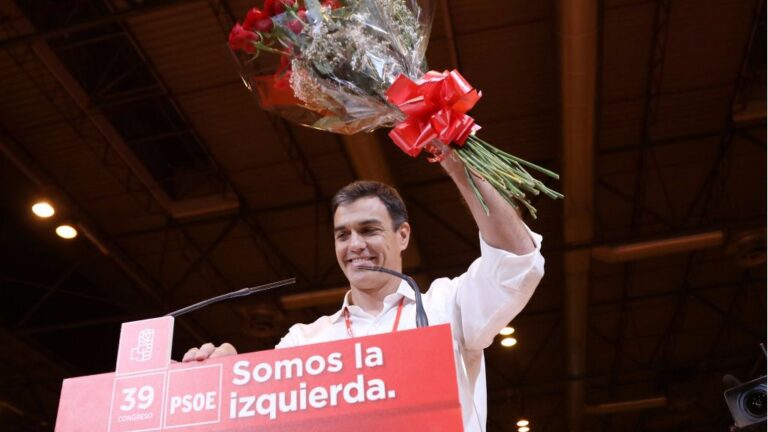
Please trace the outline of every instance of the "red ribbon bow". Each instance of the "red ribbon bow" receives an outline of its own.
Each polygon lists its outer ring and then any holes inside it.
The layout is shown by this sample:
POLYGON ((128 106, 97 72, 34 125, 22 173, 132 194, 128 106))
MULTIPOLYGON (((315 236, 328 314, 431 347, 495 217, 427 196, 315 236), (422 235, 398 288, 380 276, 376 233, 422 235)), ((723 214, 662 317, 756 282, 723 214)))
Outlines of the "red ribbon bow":
POLYGON ((404 121, 395 126, 389 133, 390 138, 406 153, 414 158, 435 138, 447 145, 453 142, 463 146, 469 134, 480 128, 471 117, 465 114, 481 98, 481 93, 471 86, 457 70, 440 72, 428 71, 418 84, 403 75, 399 76, 387 91, 387 100, 397 106, 407 117, 404 121))

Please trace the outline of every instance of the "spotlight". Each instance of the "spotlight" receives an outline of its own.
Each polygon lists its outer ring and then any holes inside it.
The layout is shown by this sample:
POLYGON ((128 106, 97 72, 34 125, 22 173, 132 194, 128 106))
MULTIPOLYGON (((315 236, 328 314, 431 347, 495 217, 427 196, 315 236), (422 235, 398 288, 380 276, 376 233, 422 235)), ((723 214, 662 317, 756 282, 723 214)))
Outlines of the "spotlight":
POLYGON ((72 239, 76 237, 78 233, 76 229, 71 225, 65 224, 61 224, 56 229, 56 234, 62 238, 67 239, 72 239))
POLYGON ((525 427, 520 427, 518 428, 518 432, 529 432, 531 428, 523 426, 525 427))
POLYGON ((501 340, 501 345, 505 347, 511 347, 517 344, 517 340, 515 338, 511 337, 507 337, 501 340))
POLYGON ((524 427, 529 426, 529 421, 525 419, 521 419, 517 421, 516 425, 519 427, 524 427))
POLYGON ((509 326, 506 326, 498 333, 503 336, 508 336, 514 333, 514 328, 509 326))
POLYGON ((36 203, 32 206, 32 212, 37 216, 41 218, 48 218, 54 215, 55 211, 51 204, 45 201, 41 201, 36 203))

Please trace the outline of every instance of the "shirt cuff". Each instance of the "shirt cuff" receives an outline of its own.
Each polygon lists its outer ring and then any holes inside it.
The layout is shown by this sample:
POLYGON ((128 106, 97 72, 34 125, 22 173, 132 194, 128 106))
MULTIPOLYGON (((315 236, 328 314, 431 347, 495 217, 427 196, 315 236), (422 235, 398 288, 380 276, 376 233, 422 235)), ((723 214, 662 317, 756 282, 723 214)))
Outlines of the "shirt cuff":
POLYGON ((525 229, 530 238, 534 242, 535 249, 528 253, 521 255, 491 246, 483 239, 482 234, 478 232, 480 243, 481 256, 491 258, 496 256, 501 257, 511 256, 522 257, 532 257, 540 252, 542 239, 542 236, 532 231, 527 225, 523 223, 525 229))

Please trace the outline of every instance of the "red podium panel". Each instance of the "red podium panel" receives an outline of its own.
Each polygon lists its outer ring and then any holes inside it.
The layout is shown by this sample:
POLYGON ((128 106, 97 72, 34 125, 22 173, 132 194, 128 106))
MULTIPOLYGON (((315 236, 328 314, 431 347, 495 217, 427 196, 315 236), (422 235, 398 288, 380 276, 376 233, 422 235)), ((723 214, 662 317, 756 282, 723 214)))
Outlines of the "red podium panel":
MULTIPOLYGON (((165 430, 218 431, 295 431, 372 432, 397 430, 462 431, 462 426, 450 326, 438 326, 292 348, 251 353, 194 363, 177 363, 158 370, 155 363, 147 361, 147 370, 133 367, 121 367, 131 373, 97 375, 64 380, 56 426, 56 432, 85 431, 131 432, 165 430)), ((148 332, 140 330, 139 345, 146 344, 148 332)), ((141 360, 133 348, 128 353, 141 360)))

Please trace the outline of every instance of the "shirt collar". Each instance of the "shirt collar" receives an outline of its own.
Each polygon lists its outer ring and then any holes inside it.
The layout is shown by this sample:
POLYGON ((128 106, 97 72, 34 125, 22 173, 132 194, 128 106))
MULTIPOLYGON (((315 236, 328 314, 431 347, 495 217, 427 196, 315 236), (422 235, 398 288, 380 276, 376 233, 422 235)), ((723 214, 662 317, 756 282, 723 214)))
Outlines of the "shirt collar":
MULTIPOLYGON (((394 296, 394 300, 398 301, 401 297, 405 297, 409 301, 415 302, 415 295, 413 290, 406 281, 402 280, 395 292, 386 297, 394 296)), ((351 290, 348 290, 345 295, 341 308, 335 313, 328 317, 331 323, 336 323, 341 320, 344 309, 350 306, 350 302, 351 290)))

